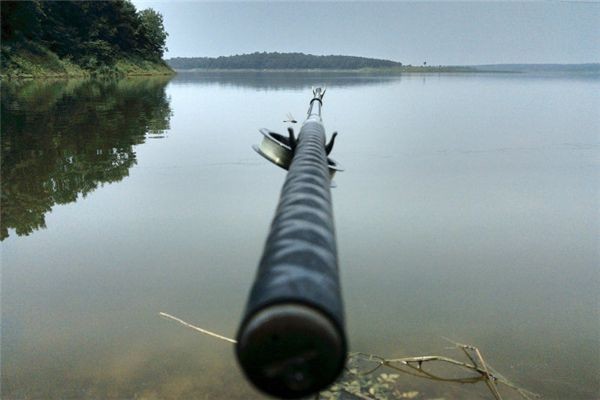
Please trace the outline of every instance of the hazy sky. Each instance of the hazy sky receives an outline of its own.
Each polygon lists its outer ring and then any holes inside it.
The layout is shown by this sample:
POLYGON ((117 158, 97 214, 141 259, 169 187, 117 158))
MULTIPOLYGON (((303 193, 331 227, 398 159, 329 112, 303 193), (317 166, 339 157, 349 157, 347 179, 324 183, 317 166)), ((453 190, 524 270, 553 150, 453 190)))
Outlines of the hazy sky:
POLYGON ((239 54, 257 51, 301 52, 315 54, 342 54, 391 59, 408 64, 420 64, 424 61, 431 65, 443 64, 530 63, 575 63, 600 61, 600 2, 504 2, 309 2, 221 2, 217 3, 176 1, 164 2, 133 0, 138 9, 151 7, 163 14, 166 28, 169 33, 167 58, 182 56, 213 56, 239 54))

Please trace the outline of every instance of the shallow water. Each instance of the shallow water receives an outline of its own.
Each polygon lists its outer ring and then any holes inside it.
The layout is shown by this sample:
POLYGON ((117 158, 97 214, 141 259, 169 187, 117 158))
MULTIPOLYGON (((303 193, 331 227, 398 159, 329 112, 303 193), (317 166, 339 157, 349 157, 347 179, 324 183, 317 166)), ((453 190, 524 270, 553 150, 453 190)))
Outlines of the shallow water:
MULTIPOLYGON (((157 316, 161 310, 230 337, 235 334, 285 174, 250 150, 261 138, 257 129, 264 126, 284 133, 287 112, 303 120, 312 86, 324 83, 328 88, 323 113, 327 132, 340 131, 332 156, 347 169, 337 176, 333 197, 348 333, 352 349, 393 357, 439 353, 459 357, 442 337, 479 346, 489 363, 510 380, 549 399, 591 399, 599 393, 600 349, 599 202, 600 78, 592 77, 497 74, 384 76, 341 74, 182 74, 173 78, 2 84, 2 122, 2 398, 261 398, 239 375, 230 345, 200 335, 157 316)), ((427 398, 483 398, 485 389, 406 379, 402 383, 427 398)))

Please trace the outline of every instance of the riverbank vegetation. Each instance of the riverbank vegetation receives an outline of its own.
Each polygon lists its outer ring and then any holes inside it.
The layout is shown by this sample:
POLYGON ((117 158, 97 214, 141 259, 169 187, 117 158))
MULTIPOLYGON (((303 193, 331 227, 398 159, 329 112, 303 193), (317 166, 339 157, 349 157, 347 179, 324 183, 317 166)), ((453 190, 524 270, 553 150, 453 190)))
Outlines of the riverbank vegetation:
POLYGON ((15 77, 53 77, 107 75, 126 75, 171 74, 172 70, 162 59, 168 34, 164 29, 162 15, 151 9, 138 11, 133 4, 126 0, 95 1, 91 2, 67 1, 54 2, 34 0, 30 1, 2 1, 1 6, 1 70, 2 76, 15 77))
POLYGON ((390 60, 338 55, 324 55, 320 56, 301 53, 255 52, 256 53, 228 56, 222 56, 214 58, 208 57, 178 57, 167 60, 168 65, 177 70, 232 71, 265 71, 304 71, 308 70, 323 71, 348 71, 396 73, 400 72, 471 72, 475 70, 468 67, 446 66, 427 66, 425 61, 421 66, 404 65, 400 62, 390 60))

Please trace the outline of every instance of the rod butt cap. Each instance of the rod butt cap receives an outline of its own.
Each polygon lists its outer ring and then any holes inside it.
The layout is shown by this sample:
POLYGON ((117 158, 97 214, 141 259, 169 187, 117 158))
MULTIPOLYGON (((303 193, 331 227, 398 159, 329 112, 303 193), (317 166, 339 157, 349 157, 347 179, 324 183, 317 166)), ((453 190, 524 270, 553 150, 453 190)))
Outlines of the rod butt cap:
POLYGON ((239 334, 236 349, 238 359, 248 379, 259 389, 273 396, 284 398, 300 398, 321 391, 335 381, 345 365, 346 349, 344 338, 334 324, 320 312, 307 306, 298 304, 280 304, 268 307, 256 313, 246 322, 239 334))

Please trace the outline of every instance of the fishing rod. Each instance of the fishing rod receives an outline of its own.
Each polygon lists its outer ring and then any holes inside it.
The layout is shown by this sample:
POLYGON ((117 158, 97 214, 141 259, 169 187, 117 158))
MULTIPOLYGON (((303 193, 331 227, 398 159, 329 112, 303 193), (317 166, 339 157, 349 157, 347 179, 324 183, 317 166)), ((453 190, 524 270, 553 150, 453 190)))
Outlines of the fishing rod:
POLYGON ((296 139, 293 129, 289 128, 287 137, 262 129, 263 142, 254 149, 265 158, 288 171, 276 211, 237 335, 236 354, 245 376, 259 389, 273 396, 287 398, 297 398, 316 393, 333 383, 344 367, 347 351, 343 306, 339 278, 337 252, 330 188, 332 175, 340 169, 338 164, 327 156, 333 146, 335 134, 327 145, 321 112, 325 90, 315 87, 305 120, 296 139))

